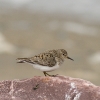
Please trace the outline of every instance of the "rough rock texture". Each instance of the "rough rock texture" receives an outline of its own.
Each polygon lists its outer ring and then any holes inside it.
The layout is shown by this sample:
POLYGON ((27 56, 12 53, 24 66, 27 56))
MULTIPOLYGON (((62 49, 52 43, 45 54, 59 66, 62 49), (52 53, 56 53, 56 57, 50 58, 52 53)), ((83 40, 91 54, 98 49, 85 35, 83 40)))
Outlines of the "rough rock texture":
POLYGON ((0 82, 0 100, 100 100, 100 87, 96 86, 89 82, 81 79, 74 78, 62 76, 52 77, 41 77, 37 76, 35 77, 30 79, 18 80, 8 81, 4 81, 0 82))

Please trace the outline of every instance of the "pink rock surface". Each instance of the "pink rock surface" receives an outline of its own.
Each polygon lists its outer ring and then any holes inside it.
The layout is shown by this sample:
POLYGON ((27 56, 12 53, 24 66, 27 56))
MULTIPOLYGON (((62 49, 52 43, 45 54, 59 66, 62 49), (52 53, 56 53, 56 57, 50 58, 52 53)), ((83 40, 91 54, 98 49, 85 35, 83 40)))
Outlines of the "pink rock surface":
POLYGON ((51 77, 41 77, 37 76, 30 79, 19 80, 5 81, 0 82, 0 100, 100 100, 100 87, 96 86, 93 84, 87 81, 81 79, 68 77, 63 76, 51 77))

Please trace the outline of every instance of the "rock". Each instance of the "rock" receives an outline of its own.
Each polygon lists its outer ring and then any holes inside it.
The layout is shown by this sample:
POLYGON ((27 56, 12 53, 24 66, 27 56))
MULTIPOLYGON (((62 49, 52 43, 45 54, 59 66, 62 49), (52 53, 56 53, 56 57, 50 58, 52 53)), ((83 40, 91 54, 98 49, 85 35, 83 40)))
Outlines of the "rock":
POLYGON ((36 76, 30 79, 16 80, 8 81, 10 80, 2 81, 0 83, 0 100, 100 100, 100 87, 96 86, 93 84, 87 81, 81 79, 68 77, 63 76, 51 77, 44 77, 36 76))

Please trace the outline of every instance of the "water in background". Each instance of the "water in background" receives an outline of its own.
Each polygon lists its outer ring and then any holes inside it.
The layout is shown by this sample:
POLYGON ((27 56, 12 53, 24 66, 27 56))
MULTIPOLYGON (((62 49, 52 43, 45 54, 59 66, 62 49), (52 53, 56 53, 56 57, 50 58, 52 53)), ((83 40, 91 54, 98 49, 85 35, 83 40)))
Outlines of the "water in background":
POLYGON ((43 1, 37 0, 8 0, 10 1, 6 0, 0 0, 0 4, 1 12, 4 12, 4 10, 2 10, 3 9, 5 8, 6 10, 13 9, 28 9, 26 10, 32 13, 37 12, 41 13, 39 12, 43 13, 44 12, 48 14, 56 14, 54 13, 58 14, 56 13, 62 14, 58 16, 64 16, 62 15, 67 16, 65 15, 72 17, 72 18, 74 17, 78 19, 83 20, 83 22, 96 23, 100 24, 100 10, 99 12, 100 6, 100 0, 87 0, 81 1, 83 0, 79 1, 81 0, 41 0, 43 1))
POLYGON ((86 0, 82 1, 78 0, 40 0, 6 0, 0 0, 0 70, 0 80, 9 79, 20 79, 25 78, 32 77, 36 75, 43 75, 43 73, 42 72, 32 68, 32 66, 25 64, 17 64, 16 62, 16 58, 19 57, 30 57, 41 52, 51 49, 55 49, 62 48, 66 49, 68 52, 69 56, 71 56, 75 61, 73 62, 66 60, 62 67, 56 71, 52 72, 49 73, 52 74, 61 74, 73 77, 83 78, 92 82, 99 85, 100 83, 100 77, 99 79, 100 73, 100 33, 99 35, 100 29, 100 1, 98 0, 86 0))

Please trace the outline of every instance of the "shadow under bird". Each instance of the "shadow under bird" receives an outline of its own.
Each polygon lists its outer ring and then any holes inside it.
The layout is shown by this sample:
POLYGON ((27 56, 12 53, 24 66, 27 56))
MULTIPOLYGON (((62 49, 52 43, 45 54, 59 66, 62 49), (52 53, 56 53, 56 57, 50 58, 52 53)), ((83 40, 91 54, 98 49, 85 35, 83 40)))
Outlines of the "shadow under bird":
POLYGON ((46 72, 48 72, 58 69, 62 63, 63 63, 66 58, 71 60, 74 61, 72 58, 68 57, 67 51, 63 49, 58 49, 56 50, 50 50, 43 53, 41 53, 32 57, 26 58, 17 58, 18 63, 28 63, 32 65, 33 65, 33 67, 42 71, 43 71, 44 75, 47 76, 45 75, 52 76, 57 76, 55 75, 50 75, 46 72))

